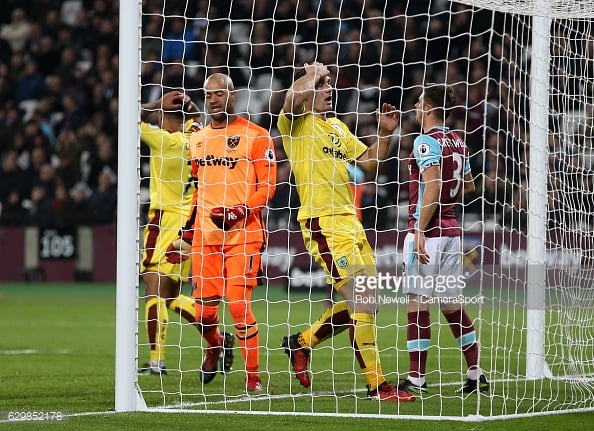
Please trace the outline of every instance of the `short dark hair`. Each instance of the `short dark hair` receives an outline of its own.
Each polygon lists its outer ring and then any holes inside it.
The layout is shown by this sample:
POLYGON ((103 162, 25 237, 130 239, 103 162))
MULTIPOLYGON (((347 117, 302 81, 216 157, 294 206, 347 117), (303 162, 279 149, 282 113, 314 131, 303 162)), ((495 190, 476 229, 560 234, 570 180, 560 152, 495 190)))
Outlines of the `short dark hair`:
POLYGON ((456 97, 453 88, 446 84, 427 83, 424 88, 423 98, 425 103, 429 103, 437 110, 441 110, 445 119, 448 117, 455 106, 456 102, 456 97))

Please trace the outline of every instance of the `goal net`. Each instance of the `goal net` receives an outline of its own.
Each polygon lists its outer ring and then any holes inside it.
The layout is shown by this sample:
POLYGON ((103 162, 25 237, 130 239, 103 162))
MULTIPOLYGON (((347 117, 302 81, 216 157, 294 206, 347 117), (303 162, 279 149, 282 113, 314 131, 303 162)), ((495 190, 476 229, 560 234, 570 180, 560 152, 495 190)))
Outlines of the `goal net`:
MULTIPOLYGON (((120 94, 120 109, 157 100, 166 90, 182 89, 204 110, 203 81, 211 72, 224 72, 233 79, 237 92, 236 111, 269 130, 275 141, 278 172, 276 194, 264 212, 270 238, 263 256, 263 284, 254 291, 253 310, 258 322, 263 392, 246 393, 244 364, 236 342, 234 368, 203 385, 198 376, 207 345, 194 326, 170 309, 165 343, 167 375, 136 375, 136 368, 148 358, 150 345, 146 328, 153 321, 145 316, 144 285, 139 281, 133 299, 124 280, 138 280, 138 272, 118 258, 118 330, 116 376, 116 409, 215 411, 273 414, 399 417, 476 420, 594 409, 594 33, 592 4, 586 1, 378 1, 340 2, 331 0, 203 1, 146 0, 123 12, 139 14, 122 18, 121 39, 121 80, 127 76, 125 92, 120 94), (295 69, 317 60, 329 66, 333 76, 335 113, 365 144, 373 142, 378 132, 374 111, 385 101, 397 106, 402 114, 387 161, 375 177, 352 170, 351 181, 359 216, 374 251, 379 274, 402 276, 402 246, 408 223, 409 173, 407 167, 414 139, 420 133, 413 108, 425 82, 447 83, 455 89, 458 101, 447 125, 460 133, 468 147, 476 188, 457 209, 464 252, 464 305, 476 328, 481 368, 490 385, 488 391, 461 396, 455 392, 466 380, 466 360, 437 305, 431 305, 431 334, 426 377, 428 391, 409 404, 367 400, 366 382, 353 353, 347 331, 319 344, 310 355, 311 388, 301 387, 282 348, 281 338, 305 330, 335 298, 323 273, 307 253, 296 217, 300 205, 277 125, 286 90, 291 85, 295 69), (125 75, 124 63, 138 58, 137 67, 125 75)), ((377 340, 384 373, 394 385, 408 376, 407 315, 403 292, 395 287, 387 293, 377 315, 377 340)), ((125 255, 130 240, 136 245, 132 252, 139 255, 147 246, 122 228, 124 214, 143 231, 147 226, 148 185, 156 175, 147 168, 151 157, 163 157, 139 146, 129 157, 138 162, 137 178, 120 176, 120 201, 130 196, 139 205, 119 209, 118 254, 125 255)), ((138 121, 120 117, 120 138, 138 139, 138 121)), ((224 300, 220 308, 220 329, 234 334, 234 323, 224 300)), ((190 284, 182 292, 190 296, 190 284)))

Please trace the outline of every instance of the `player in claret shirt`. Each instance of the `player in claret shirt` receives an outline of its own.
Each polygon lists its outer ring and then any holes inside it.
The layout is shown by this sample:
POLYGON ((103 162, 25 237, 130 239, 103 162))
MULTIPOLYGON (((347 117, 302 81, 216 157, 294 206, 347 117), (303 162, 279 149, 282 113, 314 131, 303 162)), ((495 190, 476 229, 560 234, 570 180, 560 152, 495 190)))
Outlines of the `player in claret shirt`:
POLYGON ((259 371, 259 342, 257 321, 252 311, 251 300, 253 290, 258 284, 261 273, 261 254, 267 245, 267 235, 262 211, 274 194, 276 183, 276 165, 273 142, 268 131, 236 114, 235 107, 236 94, 232 80, 226 74, 214 73, 207 78, 204 85, 206 110, 212 119, 208 125, 190 137, 190 149, 192 173, 197 185, 192 200, 192 213, 181 236, 190 237, 184 232, 191 232, 191 244, 193 275, 193 289, 196 317, 202 328, 202 334, 209 346, 200 370, 201 381, 208 384, 216 375, 219 355, 224 351, 224 340, 218 328, 219 317, 218 308, 221 298, 226 297, 229 311, 235 322, 235 334, 239 341, 246 369, 246 389, 249 393, 262 391, 261 377, 259 371))
POLYGON ((475 188, 470 167, 468 150, 462 138, 455 132, 445 127, 445 121, 455 104, 455 93, 448 85, 427 84, 415 105, 417 121, 423 132, 415 139, 409 161, 410 182, 409 187, 409 231, 404 242, 403 249, 405 288, 408 300, 407 344, 410 363, 409 376, 399 384, 399 388, 408 392, 428 392, 425 380, 427 354, 431 336, 429 308, 433 298, 439 299, 440 308, 465 356, 468 369, 466 383, 456 392, 464 394, 488 390, 489 385, 478 364, 479 347, 473 322, 466 312, 460 299, 463 292, 461 232, 455 211, 464 193, 472 193, 475 188))

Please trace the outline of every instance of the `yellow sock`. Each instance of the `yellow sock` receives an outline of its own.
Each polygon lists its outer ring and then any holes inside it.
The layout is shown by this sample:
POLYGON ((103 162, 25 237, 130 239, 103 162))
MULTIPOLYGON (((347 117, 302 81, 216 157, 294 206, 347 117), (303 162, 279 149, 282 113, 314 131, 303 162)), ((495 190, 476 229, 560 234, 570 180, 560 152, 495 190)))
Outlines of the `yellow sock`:
POLYGON ((377 346, 377 341, 374 315, 365 313, 354 313, 351 315, 354 325, 354 333, 352 337, 353 344, 355 347, 355 354, 360 366, 366 377, 370 390, 374 390, 386 380, 383 374, 377 346))
POLYGON ((165 361, 165 349, 166 335, 168 320, 168 313, 165 299, 153 297, 146 301, 145 307, 147 326, 147 332, 150 349, 150 361, 165 361))
POLYGON ((169 308, 177 314, 181 315, 184 319, 191 323, 196 323, 194 303, 194 299, 188 296, 180 294, 169 303, 169 308))
POLYGON ((327 308, 323 313, 308 329, 301 333, 299 340, 300 345, 304 347, 313 348, 322 341, 346 330, 350 321, 348 306, 346 301, 340 301, 327 308))

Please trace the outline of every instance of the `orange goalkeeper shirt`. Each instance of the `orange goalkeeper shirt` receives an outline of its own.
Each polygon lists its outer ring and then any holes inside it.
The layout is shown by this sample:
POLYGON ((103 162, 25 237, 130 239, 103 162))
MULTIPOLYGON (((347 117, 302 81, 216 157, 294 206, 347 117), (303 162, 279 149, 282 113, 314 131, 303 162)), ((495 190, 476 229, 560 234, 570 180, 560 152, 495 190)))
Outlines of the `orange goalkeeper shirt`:
POLYGON ((237 117, 233 122, 225 127, 214 127, 210 124, 190 137, 190 150, 192 174, 196 182, 196 189, 193 196, 192 206, 196 211, 194 223, 194 245, 211 245, 253 243, 266 243, 265 226, 261 210, 274 195, 276 184, 276 165, 273 142, 268 132, 263 128, 241 117, 237 117), (224 231, 214 225, 209 216, 213 207, 230 207, 239 204, 245 204, 250 212, 247 221, 238 223, 230 230, 224 231))

